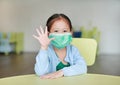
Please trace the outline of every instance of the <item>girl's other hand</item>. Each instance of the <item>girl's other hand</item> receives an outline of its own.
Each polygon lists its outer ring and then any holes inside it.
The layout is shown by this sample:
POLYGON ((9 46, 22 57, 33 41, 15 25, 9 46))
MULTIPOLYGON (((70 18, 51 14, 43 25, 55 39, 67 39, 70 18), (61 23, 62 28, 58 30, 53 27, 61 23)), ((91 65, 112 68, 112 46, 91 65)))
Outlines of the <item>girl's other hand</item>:
POLYGON ((38 35, 39 36, 33 35, 34 38, 38 40, 41 45, 41 49, 47 49, 49 44, 51 43, 49 42, 55 38, 53 38, 49 39, 48 36, 47 26, 45 29, 45 33, 42 27, 40 26, 39 30, 37 27, 36 31, 38 35))
POLYGON ((55 79, 60 77, 64 77, 62 76, 64 75, 62 70, 58 70, 60 71, 57 71, 53 73, 47 74, 40 77, 42 79, 55 79))

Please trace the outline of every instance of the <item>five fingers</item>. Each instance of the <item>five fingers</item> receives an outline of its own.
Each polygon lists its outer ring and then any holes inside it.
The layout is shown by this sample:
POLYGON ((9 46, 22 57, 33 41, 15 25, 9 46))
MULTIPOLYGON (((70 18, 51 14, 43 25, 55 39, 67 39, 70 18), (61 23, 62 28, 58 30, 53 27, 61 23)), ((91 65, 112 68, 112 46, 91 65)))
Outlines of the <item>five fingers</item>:
MULTIPOLYGON (((39 30, 37 27, 36 29, 36 33, 37 31, 38 36, 34 35, 32 36, 36 39, 39 40, 39 38, 43 35, 49 36, 48 35, 47 25, 45 28, 45 32, 41 26, 40 26, 39 30)), ((51 41, 55 39, 53 38, 48 39, 51 41)))
POLYGON ((36 28, 36 32, 37 32, 40 37, 41 35, 41 34, 39 30, 39 29, 36 28))
MULTIPOLYGON (((36 28, 36 31, 39 37, 43 34, 47 34, 48 33, 47 30, 47 26, 44 33, 44 31, 42 27, 40 25, 40 29, 36 28)), ((39 38, 35 35, 32 36, 37 39, 39 38)))
POLYGON ((41 34, 44 34, 44 31, 42 27, 40 25, 40 30, 41 34))
POLYGON ((45 29, 45 34, 48 34, 47 25, 45 29))
POLYGON ((32 36, 36 39, 38 39, 40 38, 35 35, 32 36))

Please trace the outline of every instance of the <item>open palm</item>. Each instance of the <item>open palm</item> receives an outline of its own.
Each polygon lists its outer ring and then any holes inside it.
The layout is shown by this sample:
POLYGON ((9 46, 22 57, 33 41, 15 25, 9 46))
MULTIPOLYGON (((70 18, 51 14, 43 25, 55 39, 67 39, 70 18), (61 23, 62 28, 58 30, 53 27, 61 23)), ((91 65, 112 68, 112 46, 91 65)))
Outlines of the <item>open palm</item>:
POLYGON ((50 43, 50 41, 54 39, 54 38, 49 39, 48 36, 47 26, 45 29, 45 33, 42 27, 40 26, 39 30, 38 28, 36 29, 38 36, 34 35, 33 36, 34 38, 38 40, 41 45, 42 50, 43 49, 47 49, 47 48, 50 43))

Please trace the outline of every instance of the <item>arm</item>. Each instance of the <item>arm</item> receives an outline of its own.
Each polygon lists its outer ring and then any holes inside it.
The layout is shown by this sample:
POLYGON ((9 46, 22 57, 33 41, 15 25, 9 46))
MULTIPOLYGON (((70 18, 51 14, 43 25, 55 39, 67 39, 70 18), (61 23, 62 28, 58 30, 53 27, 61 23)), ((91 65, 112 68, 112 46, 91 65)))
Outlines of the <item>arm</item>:
POLYGON ((34 38, 38 40, 41 46, 41 48, 37 56, 36 57, 36 61, 35 68, 34 69, 36 74, 39 76, 43 75, 49 72, 50 69, 49 65, 50 67, 49 62, 48 53, 47 52, 48 46, 51 40, 53 40, 53 38, 49 39, 48 37, 47 26, 44 33, 44 31, 42 27, 40 25, 40 29, 36 29, 36 31, 38 35, 39 36, 33 35, 34 38))
POLYGON ((83 58, 83 57, 80 56, 78 49, 74 48, 72 48, 72 54, 71 54, 73 57, 73 65, 69 66, 71 67, 66 67, 62 69, 62 70, 64 74, 64 76, 70 76, 82 74, 87 73, 87 67, 85 62, 83 58))
POLYGON ((69 66, 71 67, 66 67, 58 71, 51 73, 50 73, 46 75, 41 76, 42 79, 49 79, 58 78, 64 76, 71 76, 81 74, 83 74, 87 72, 87 68, 83 58, 81 57, 77 49, 76 48, 71 50, 73 50, 73 54, 71 51, 70 54, 71 52, 70 56, 71 55, 73 59, 73 65, 69 66))
POLYGON ((48 73, 49 73, 50 70, 49 65, 50 65, 49 62, 50 64, 49 59, 47 54, 47 50, 43 50, 41 49, 36 57, 36 61, 34 69, 36 74, 39 76, 44 75, 48 73))

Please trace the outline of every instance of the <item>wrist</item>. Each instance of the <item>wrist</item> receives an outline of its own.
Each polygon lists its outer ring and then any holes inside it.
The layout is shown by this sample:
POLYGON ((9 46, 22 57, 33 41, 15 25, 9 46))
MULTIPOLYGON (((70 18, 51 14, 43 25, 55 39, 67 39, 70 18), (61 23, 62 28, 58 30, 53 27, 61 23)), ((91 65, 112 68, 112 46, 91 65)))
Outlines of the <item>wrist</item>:
POLYGON ((42 51, 43 50, 47 50, 48 46, 41 46, 42 51))
POLYGON ((62 70, 60 70, 58 71, 61 76, 64 76, 64 74, 62 70))

